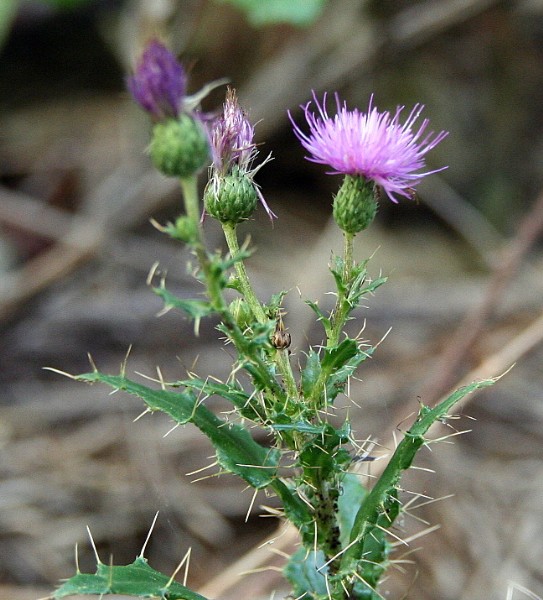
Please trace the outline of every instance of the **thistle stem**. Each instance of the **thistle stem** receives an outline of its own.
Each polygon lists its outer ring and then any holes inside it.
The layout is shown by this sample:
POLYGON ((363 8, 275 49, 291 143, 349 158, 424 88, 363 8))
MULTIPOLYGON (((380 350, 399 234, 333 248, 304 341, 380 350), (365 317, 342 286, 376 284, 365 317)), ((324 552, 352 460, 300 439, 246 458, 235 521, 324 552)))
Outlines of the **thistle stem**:
POLYGON ((186 215, 193 222, 197 236, 197 240, 192 245, 197 256, 200 267, 205 274, 209 267, 209 261, 205 249, 205 241, 200 216, 199 199, 197 185, 197 176, 191 176, 186 178, 180 178, 180 183, 182 190, 186 215))
POLYGON ((353 265, 353 257, 354 235, 346 232, 344 232, 344 281, 349 282, 351 278, 351 274, 353 265))
MULTIPOLYGON (((263 324, 267 323, 269 319, 256 295, 248 277, 244 262, 238 259, 235 263, 236 273, 244 298, 248 304, 255 318, 258 322, 263 324)), ((287 352, 277 349, 275 356, 275 362, 280 373, 287 391, 288 397, 294 399, 298 397, 298 392, 296 383, 288 357, 287 352)), ((231 223, 223 223, 222 225, 226 241, 231 255, 234 259, 240 252, 236 229, 236 225, 231 223)))
MULTIPOLYGON (((199 265, 204 277, 210 302, 214 309, 219 315, 229 331, 235 346, 239 349, 246 345, 246 341, 241 330, 229 310, 217 279, 212 272, 212 264, 206 250, 203 230, 200 218, 200 211, 196 177, 180 178, 181 187, 183 194, 186 213, 189 219, 193 221, 197 234, 197 239, 191 245, 197 257, 199 265)), ((261 357, 254 355, 250 357, 262 380, 267 382, 268 389, 278 396, 284 395, 284 391, 274 377, 272 373, 261 357)), ((260 306, 263 316, 265 311, 260 306)))
MULTIPOLYGON (((248 277, 244 262, 241 260, 236 260, 234 267, 245 300, 248 304, 254 316, 259 323, 266 323, 268 319, 261 304, 256 296, 248 277)), ((240 253, 236 230, 236 225, 229 223, 223 223, 222 226, 227 244, 233 259, 240 253)))
POLYGON ((338 290, 336 305, 333 314, 332 326, 328 341, 328 347, 334 347, 339 343, 341 334, 350 308, 348 296, 351 285, 353 266, 353 260, 354 234, 344 232, 343 267, 343 285, 338 290))

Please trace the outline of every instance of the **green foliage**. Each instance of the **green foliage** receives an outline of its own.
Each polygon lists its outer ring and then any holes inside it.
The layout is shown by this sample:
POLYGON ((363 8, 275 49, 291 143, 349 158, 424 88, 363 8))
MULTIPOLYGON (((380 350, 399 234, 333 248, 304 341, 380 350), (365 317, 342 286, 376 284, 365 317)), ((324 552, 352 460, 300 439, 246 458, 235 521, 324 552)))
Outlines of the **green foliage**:
POLYGON ((302 27, 310 25, 318 19, 324 8, 327 0, 216 0, 224 3, 228 3, 233 5, 244 13, 251 24, 256 27, 261 27, 283 22, 302 27))
POLYGON ((191 379, 175 382, 171 387, 185 387, 196 390, 206 397, 212 395, 217 395, 230 402, 238 410, 240 415, 251 420, 258 420, 263 418, 262 412, 251 402, 251 398, 236 382, 225 384, 208 380, 204 381, 195 377, 191 379))
POLYGON ((368 493, 365 487, 361 484, 359 475, 352 473, 346 473, 341 481, 341 491, 338 502, 338 521, 340 529, 342 547, 346 547, 350 541, 350 535, 358 510, 368 493))
POLYGON ((162 298, 166 310, 174 308, 178 309, 186 313, 195 322, 195 331, 198 332, 201 319, 213 313, 213 309, 209 302, 205 300, 195 299, 182 299, 169 292, 162 284, 161 287, 153 288, 153 291, 162 298))
POLYGON ((359 307, 364 297, 372 294, 387 281, 387 277, 379 277, 372 280, 367 277, 367 267, 368 259, 358 264, 354 263, 347 269, 345 258, 334 256, 330 268, 336 286, 337 294, 336 306, 329 316, 325 315, 316 302, 306 300, 306 302, 317 316, 319 322, 323 325, 329 344, 333 346, 339 342, 339 338, 345 324, 354 310, 359 307))
MULTIPOLYGON (((163 279, 153 291, 163 299, 165 309, 180 309, 194 324, 196 334, 202 319, 213 315, 234 356, 231 374, 225 382, 195 376, 154 389, 125 377, 124 366, 120 375, 106 375, 97 370, 73 378, 88 383, 100 382, 143 400, 149 412, 162 411, 179 424, 193 424, 211 441, 221 470, 238 476, 256 490, 265 489, 278 497, 283 515, 300 531, 301 547, 286 565, 285 574, 292 584, 294 597, 307 600, 378 600, 380 580, 389 565, 391 548, 389 531, 401 513, 400 480, 404 471, 411 467, 418 450, 430 441, 425 435, 435 422, 445 420, 453 406, 469 393, 494 383, 490 380, 468 384, 433 408, 421 406, 417 417, 396 448, 383 471, 366 489, 352 469, 358 447, 348 420, 333 405, 359 367, 375 350, 360 338, 346 335, 346 325, 365 298, 386 281, 386 277, 368 278, 367 260, 357 263, 353 258, 353 240, 363 219, 365 227, 375 216, 375 205, 359 220, 359 203, 353 200, 344 210, 344 255, 334 256, 329 267, 335 287, 336 305, 326 314, 315 302, 307 302, 325 331, 321 346, 309 348, 299 377, 294 377, 288 349, 291 339, 283 324, 285 290, 273 295, 267 305, 259 301, 251 285, 244 262, 251 254, 237 243, 236 223, 247 218, 256 205, 258 193, 251 176, 246 179, 251 191, 229 184, 206 208, 221 220, 229 254, 210 253, 205 244, 196 176, 190 176, 174 154, 166 165, 171 174, 179 174, 187 214, 159 230, 185 243, 196 258, 195 278, 202 284, 202 297, 181 299, 167 290, 163 279), (226 419, 206 408, 205 400, 215 394, 232 405, 226 419), (252 432, 267 436, 267 446, 257 442, 252 432), (235 300, 225 297, 236 289, 235 300)), ((100 563, 95 575, 78 573, 57 590, 57 599, 73 594, 129 594, 145 598, 199 600, 203 598, 150 568, 142 556, 131 565, 106 567, 100 563)), ((316 17, 325 2, 321 0, 228 0, 247 11, 248 18, 260 24, 280 19, 300 23, 316 17)), ((240 143, 231 130, 223 143, 240 143)), ((183 146, 191 140, 175 134, 175 141, 183 146)), ((195 150, 186 156, 189 163, 195 153, 199 169, 201 158, 195 150)), ((207 152, 207 135, 200 150, 207 152)), ((242 140, 250 148, 251 140, 242 140)))
MULTIPOLYGON (((380 540, 383 528, 387 528, 391 526, 399 512, 399 505, 397 499, 398 485, 402 472, 410 467, 418 450, 426 441, 424 436, 434 423, 445 418, 454 405, 467 395, 476 390, 492 385, 495 380, 485 380, 473 383, 458 390, 434 408, 421 407, 418 418, 405 434, 388 463, 384 471, 360 506, 353 523, 350 535, 351 546, 343 555, 341 562, 342 569, 346 571, 356 569, 367 546, 370 538, 380 540)), ((382 544, 382 551, 379 556, 372 559, 377 562, 386 560, 386 548, 382 544)), ((372 548, 372 554, 376 548, 372 548)))
POLYGON ((151 568, 144 557, 139 556, 132 564, 124 566, 109 566, 99 563, 95 574, 88 574, 78 573, 69 579, 55 591, 54 598, 58 599, 74 595, 128 595, 143 598, 151 598, 165 600, 206 600, 205 597, 176 582, 171 578, 151 568))
MULTIPOLYGON (((301 375, 299 399, 289 397, 277 379, 269 340, 285 294, 275 294, 265 309, 271 320, 262 323, 254 322, 243 333, 219 296, 206 300, 179 299, 161 286, 153 290, 163 298, 166 307, 180 308, 197 324, 202 318, 218 311, 224 319, 218 327, 234 344, 238 352, 238 363, 250 376, 254 391, 249 393, 234 379, 224 383, 194 377, 168 385, 176 390, 153 389, 122 376, 105 375, 96 371, 75 378, 89 383, 101 382, 141 398, 150 411, 163 411, 180 424, 193 423, 208 437, 215 448, 218 463, 224 471, 237 475, 256 489, 269 488, 280 498, 285 516, 300 530, 303 546, 288 563, 285 574, 293 584, 295 594, 316 600, 342 597, 343 589, 350 589, 356 598, 377 599, 379 582, 388 565, 390 549, 387 532, 401 512, 398 492, 401 473, 410 467, 417 452, 426 441, 424 436, 433 423, 445 418, 451 408, 468 393, 491 384, 492 381, 477 382, 459 390, 433 409, 422 406, 417 419, 399 444, 383 473, 367 491, 355 475, 348 472, 353 457, 345 446, 352 440, 348 420, 338 428, 315 417, 324 406, 332 404, 361 363, 373 353, 373 349, 349 337, 333 343, 352 311, 366 294, 371 292, 384 282, 384 278, 366 282, 366 262, 347 270, 340 258, 331 270, 338 290, 336 308, 327 318, 316 305, 309 304, 320 317, 327 333, 327 345, 319 352, 310 347, 301 375), (275 441, 270 449, 258 444, 243 426, 223 420, 208 410, 202 402, 211 395, 217 395, 230 402, 239 415, 273 432, 275 441), (277 472, 284 450, 295 451, 296 476, 285 479, 279 478, 277 472)), ((226 284, 228 271, 237 261, 213 256, 207 271, 208 287, 220 291, 226 284)), ((103 571, 94 576, 78 574, 70 580, 80 593, 85 589, 104 589, 103 571)), ((76 589, 64 586, 60 590, 76 589)))
POLYGON ((300 548, 293 554, 284 570, 284 574, 291 584, 293 588, 293 593, 296 598, 309 598, 315 600, 319 598, 328 598, 326 580, 327 568, 323 567, 326 560, 322 551, 313 551, 300 548))
MULTIPOLYGON (((330 588, 326 581, 326 577, 329 573, 329 569, 325 566, 326 558, 322 551, 315 552, 301 547, 289 560, 284 570, 284 574, 291 583, 296 597, 328 600, 330 588)), ((367 492, 360 482, 359 477, 352 473, 345 473, 341 481, 341 491, 338 502, 338 522, 340 527, 342 546, 346 546, 355 516, 358 508, 365 497, 367 492)))
POLYGON ((77 376, 75 379, 91 383, 98 382, 105 383, 114 388, 125 391, 142 399, 151 411, 159 410, 167 414, 180 424, 193 423, 210 439, 215 448, 218 462, 223 469, 239 476, 252 486, 258 489, 268 486, 274 479, 280 454, 275 450, 265 448, 253 440, 247 430, 238 425, 229 423, 217 417, 199 401, 191 390, 182 393, 164 390, 155 390, 130 380, 121 375, 115 376, 94 372, 77 376))

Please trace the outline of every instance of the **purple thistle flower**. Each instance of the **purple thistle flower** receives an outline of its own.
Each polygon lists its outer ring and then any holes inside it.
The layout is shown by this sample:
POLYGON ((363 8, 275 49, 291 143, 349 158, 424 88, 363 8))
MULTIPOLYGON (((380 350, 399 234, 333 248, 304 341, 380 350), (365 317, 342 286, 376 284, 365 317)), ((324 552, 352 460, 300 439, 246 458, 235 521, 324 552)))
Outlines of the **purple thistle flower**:
POLYGON ((154 120, 162 120, 170 117, 177 118, 181 112, 186 91, 186 75, 184 69, 173 54, 159 40, 152 40, 144 51, 138 62, 136 69, 133 75, 127 78, 127 85, 128 89, 138 104, 152 116, 154 120))
POLYGON ((404 107, 398 107, 393 117, 388 111, 380 112, 373 105, 373 94, 370 98, 367 114, 355 109, 349 112, 345 103, 341 104, 337 93, 335 93, 337 113, 331 118, 326 111, 326 93, 321 105, 313 92, 313 101, 319 113, 315 114, 310 110, 311 102, 302 107, 309 127, 309 134, 304 133, 289 114, 295 134, 309 154, 308 161, 329 165, 333 170, 328 174, 342 174, 363 177, 380 185, 393 202, 398 202, 396 195, 413 198, 413 189, 425 176, 442 170, 446 167, 424 172, 419 171, 425 167, 425 155, 448 135, 446 131, 424 133, 430 121, 425 118, 416 131, 414 125, 425 106, 416 104, 404 123, 400 124, 400 115, 404 107))
POLYGON ((260 201, 271 219, 277 217, 269 207, 258 186, 253 180, 254 176, 262 166, 272 159, 269 155, 257 168, 252 168, 252 163, 258 153, 257 147, 253 140, 254 136, 254 128, 247 118, 246 114, 239 105, 235 91, 228 88, 225 102, 223 106, 223 114, 216 118, 212 124, 210 133, 212 154, 213 158, 211 185, 216 192, 220 188, 221 180, 228 175, 234 173, 248 178, 253 184, 260 201))
POLYGON ((235 92, 230 87, 228 89, 222 115, 218 117, 212 125, 211 136, 211 143, 213 158, 213 165, 216 170, 225 173, 232 169, 235 164, 244 172, 249 172, 253 160, 258 152, 253 141, 254 135, 254 128, 248 120, 244 111, 239 105, 235 92))

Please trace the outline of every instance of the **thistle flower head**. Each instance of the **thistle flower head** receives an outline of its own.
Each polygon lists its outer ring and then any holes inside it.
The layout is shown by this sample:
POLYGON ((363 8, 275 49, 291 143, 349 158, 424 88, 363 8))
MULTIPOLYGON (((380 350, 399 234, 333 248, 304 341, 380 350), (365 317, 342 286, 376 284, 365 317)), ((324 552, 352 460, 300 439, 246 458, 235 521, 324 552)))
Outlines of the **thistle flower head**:
POLYGON ((226 173, 236 164, 243 172, 250 172, 252 162, 258 152, 254 141, 254 129, 243 110, 239 105, 234 89, 228 88, 222 114, 213 123, 211 135, 211 143, 213 158, 213 167, 218 171, 226 173))
POLYGON ((138 61, 134 74, 126 79, 128 89, 138 104, 151 115, 153 119, 157 121, 169 118, 177 118, 182 110, 186 89, 187 78, 184 69, 173 54, 159 40, 153 40, 148 45, 138 61))
POLYGON ((238 217, 241 221, 249 217, 254 208, 250 208, 251 203, 243 201, 243 197, 248 198, 252 195, 249 188, 254 189, 255 196, 260 200, 271 219, 276 216, 271 210, 265 200, 258 186, 253 181, 254 176, 262 166, 272 159, 269 155, 258 167, 253 168, 253 162, 258 153, 257 147, 254 141, 254 128, 239 104, 234 89, 228 88, 222 114, 212 123, 210 133, 213 161, 210 178, 206 191, 208 200, 206 204, 208 211, 214 216, 221 214, 220 220, 235 222, 238 217), (226 204, 232 205, 232 210, 224 208, 226 204), (229 194, 225 193, 225 188, 229 188, 229 194), (225 214, 231 214, 231 218, 226 218, 225 214), (243 204, 246 210, 240 210, 243 204), (236 195, 239 188, 239 199, 236 195))
POLYGON ((289 114, 295 134, 309 154, 308 161, 329 165, 333 169, 328 173, 360 176, 381 186, 391 200, 397 202, 397 196, 412 197, 414 188, 425 176, 442 170, 446 167, 424 172, 426 154, 449 134, 445 131, 435 134, 431 132, 425 133, 429 123, 425 118, 416 129, 415 124, 423 109, 423 105, 416 104, 403 124, 399 121, 403 107, 398 107, 393 115, 386 111, 381 113, 373 104, 373 95, 370 99, 367 112, 363 113, 356 109, 349 111, 336 92, 336 114, 332 117, 327 114, 325 93, 321 104, 313 92, 313 102, 316 108, 316 115, 311 109, 312 101, 302 106, 310 133, 304 133, 289 114))

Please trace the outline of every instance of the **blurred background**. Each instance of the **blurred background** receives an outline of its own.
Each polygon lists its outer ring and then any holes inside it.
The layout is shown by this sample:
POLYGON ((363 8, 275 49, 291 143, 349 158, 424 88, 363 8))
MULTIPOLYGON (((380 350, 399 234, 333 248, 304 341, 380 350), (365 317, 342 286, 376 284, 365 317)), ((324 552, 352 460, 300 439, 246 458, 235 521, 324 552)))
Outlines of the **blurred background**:
MULTIPOLYGON (((76 543, 81 571, 93 571, 95 562, 85 529, 88 524, 103 562, 128 563, 138 554, 157 510, 161 512, 146 553, 153 568, 171 573, 190 546, 192 550, 189 584, 215 598, 282 598, 282 582, 274 570, 239 578, 240 571, 282 564, 262 541, 277 532, 278 522, 261 518, 257 505, 274 503, 260 495, 246 523, 251 493, 232 477, 203 479, 187 474, 210 464, 211 446, 193 427, 176 428, 160 414, 132 422, 143 408, 136 400, 98 387, 88 387, 42 369, 48 366, 74 374, 88 371, 87 351, 103 372, 117 372, 129 346, 133 346, 126 372, 155 377, 158 365, 166 381, 184 378, 187 369, 220 377, 227 374, 233 357, 218 342, 213 322, 204 323, 197 339, 182 314, 157 315, 162 304, 144 283, 154 261, 168 272, 169 289, 185 296, 200 291, 185 270, 186 253, 149 224, 175 219, 182 204, 177 184, 152 171, 145 149, 149 141, 149 121, 125 93, 124 80, 149 37, 160 36, 182 59, 190 74, 190 93, 213 79, 227 77, 256 126, 262 154, 275 156, 257 175, 265 197, 279 218, 272 227, 262 210, 241 229, 258 250, 247 264, 262 298, 288 288, 285 323, 293 337, 293 363, 303 362, 307 343, 319 343, 322 334, 303 298, 329 303, 331 279, 326 267, 331 253, 341 251, 341 234, 331 223, 331 198, 340 181, 307 161, 290 127, 287 108, 300 123, 299 107, 317 93, 338 91, 351 107, 367 108, 370 93, 381 110, 422 102, 433 129, 451 133, 428 157, 429 168, 450 167, 419 185, 417 201, 394 205, 384 198, 375 225, 357 240, 358 258, 373 256, 369 270, 391 277, 353 323, 375 344, 393 328, 351 387, 353 426, 360 440, 372 436, 386 453, 422 402, 430 404, 463 380, 509 372, 495 387, 469 400, 452 428, 439 427, 436 436, 472 430, 422 452, 405 483, 406 499, 421 493, 416 518, 406 518, 394 534, 414 538, 408 548, 399 545, 385 590, 388 597, 427 600, 475 600, 543 597, 543 329, 542 308, 543 286, 543 2, 539 0, 41 0, 1 0, 0 19, 0 599, 28 600, 48 595, 59 579, 73 575, 76 543)), ((224 87, 205 98, 204 110, 219 110, 224 96, 224 87)), ((216 247, 223 245, 218 231, 208 219, 209 238, 216 247)), ((208 403, 219 411, 225 407, 212 398, 208 403)))

